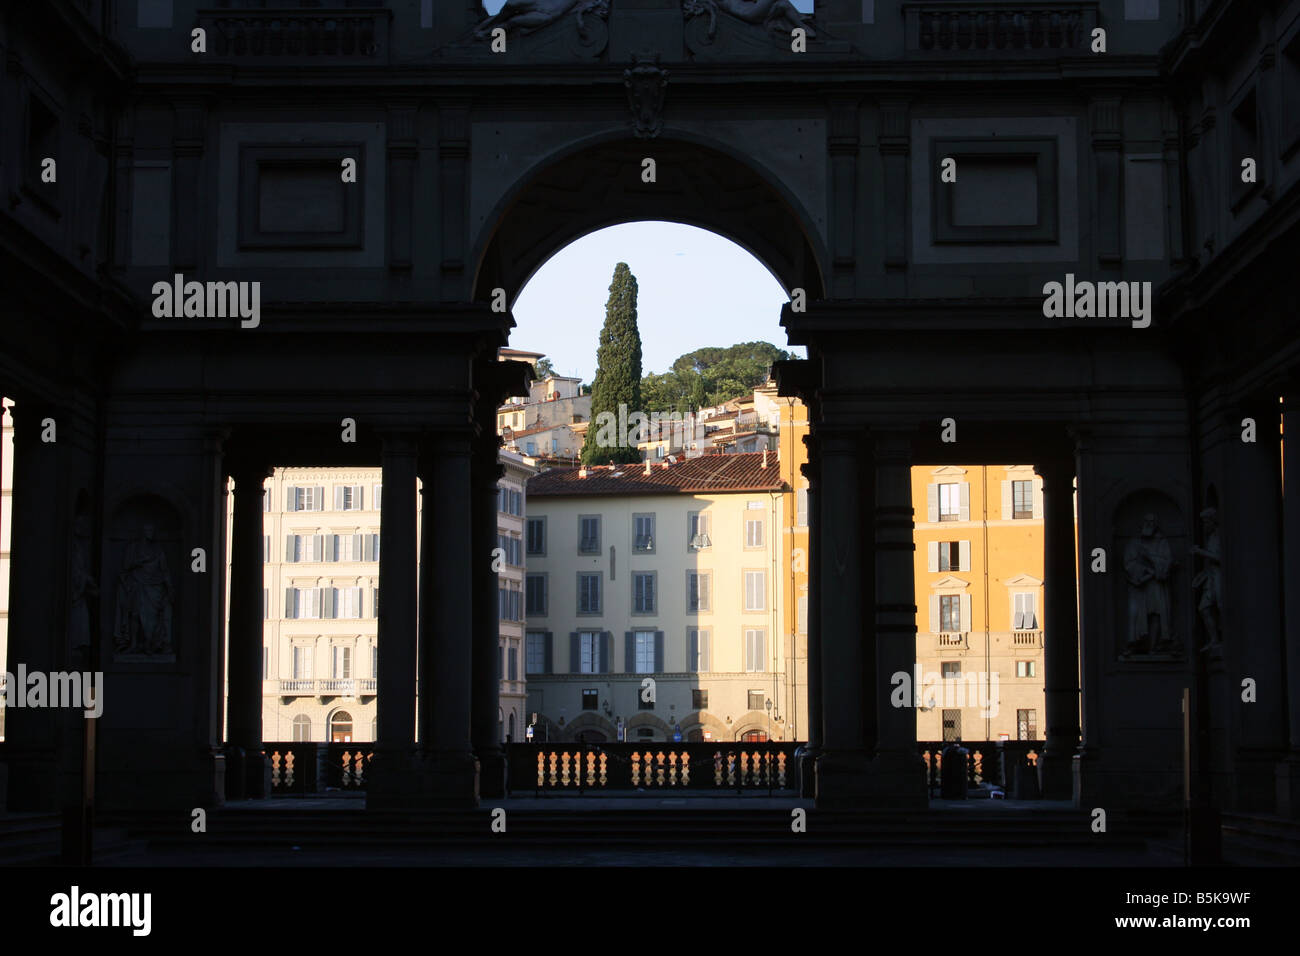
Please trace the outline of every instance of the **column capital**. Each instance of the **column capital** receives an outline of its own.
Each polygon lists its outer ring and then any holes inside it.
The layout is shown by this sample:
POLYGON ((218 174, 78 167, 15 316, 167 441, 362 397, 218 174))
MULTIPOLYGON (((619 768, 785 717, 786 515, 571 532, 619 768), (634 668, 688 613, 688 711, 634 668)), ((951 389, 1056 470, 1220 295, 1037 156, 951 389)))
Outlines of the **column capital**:
POLYGON ((235 486, 237 491, 251 483, 256 483, 260 487, 264 480, 272 476, 275 468, 259 460, 232 456, 228 459, 226 469, 227 473, 235 482, 235 486))
POLYGON ((1033 468, 1035 473, 1043 478, 1045 488, 1058 482, 1072 482, 1075 475, 1075 466, 1074 462, 1063 456, 1043 459, 1034 463, 1033 468))
POLYGON ((854 455, 859 454, 866 436, 865 430, 859 426, 822 426, 817 429, 813 438, 823 458, 829 456, 854 455))
POLYGON ((878 462, 893 462, 897 464, 910 464, 912 459, 913 429, 871 429, 871 434, 874 458, 878 462))

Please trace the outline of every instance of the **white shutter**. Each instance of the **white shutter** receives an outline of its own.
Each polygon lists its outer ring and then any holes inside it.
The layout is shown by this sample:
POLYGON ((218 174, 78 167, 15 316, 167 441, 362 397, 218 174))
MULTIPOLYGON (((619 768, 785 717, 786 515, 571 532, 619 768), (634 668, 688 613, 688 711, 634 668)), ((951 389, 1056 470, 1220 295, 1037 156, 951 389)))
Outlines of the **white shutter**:
POLYGON ((968 572, 971 570, 971 541, 959 541, 959 571, 968 572))
POLYGON ((344 486, 340 485, 336 485, 334 488, 334 510, 339 511, 344 510, 344 486))
POLYGON ((292 486, 286 486, 286 501, 285 510, 288 512, 293 512, 297 510, 297 488, 292 486))
POLYGON ((932 483, 927 486, 927 521, 936 523, 939 519, 939 490, 937 484, 932 483))
POLYGON ((1013 488, 1013 482, 1010 480, 1005 480, 1001 482, 1001 516, 1002 520, 1012 520, 1014 515, 1013 488))
POLYGON ((315 510, 320 511, 324 511, 324 486, 317 486, 315 492, 315 510))
POLYGON ((353 499, 353 506, 355 510, 364 510, 364 486, 359 485, 354 486, 353 499))
POLYGON ((961 613, 961 630, 965 632, 973 629, 973 623, 971 619, 971 596, 968 594, 962 594, 960 603, 961 613))
POLYGON ((969 520, 970 504, 970 485, 967 481, 960 484, 960 520, 964 522, 969 520))
POLYGON ((927 545, 927 570, 932 573, 938 571, 938 562, 939 542, 929 542, 927 545))
POLYGON ((1018 630, 1024 629, 1024 595, 1019 593, 1013 594, 1013 603, 1014 607, 1013 616, 1013 629, 1018 630))
POLYGON ((929 631, 936 634, 939 630, 940 621, 939 596, 932 594, 929 599, 929 631))
POLYGON ((1032 490, 1033 514, 1034 519, 1043 519, 1043 498, 1042 483, 1040 479, 1034 479, 1032 490))

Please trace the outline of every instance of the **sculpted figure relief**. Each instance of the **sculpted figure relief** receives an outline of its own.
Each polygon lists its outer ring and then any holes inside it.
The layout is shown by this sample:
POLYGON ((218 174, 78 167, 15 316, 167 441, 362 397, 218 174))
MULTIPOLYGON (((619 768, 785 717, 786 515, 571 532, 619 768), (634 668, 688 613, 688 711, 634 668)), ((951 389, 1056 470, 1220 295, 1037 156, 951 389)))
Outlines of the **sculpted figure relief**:
POLYGON ((1219 644, 1222 639, 1220 623, 1222 586, 1221 551, 1217 529, 1217 511, 1208 507, 1201 514, 1204 532, 1204 548, 1194 546, 1190 551, 1204 559, 1203 569, 1194 577, 1193 586, 1201 590, 1198 607, 1207 635, 1207 647, 1219 644))
POLYGON ((90 571, 89 555, 91 531, 89 518, 82 513, 74 519, 74 535, 70 558, 69 581, 70 598, 69 603, 68 644, 71 649, 76 650, 90 646, 90 600, 98 596, 98 587, 90 571))
POLYGON ((609 13, 609 0, 508 0, 499 12, 485 19, 475 28, 474 36, 479 39, 487 37, 493 29, 500 27, 508 30, 517 29, 524 34, 532 33, 557 21, 571 11, 575 13, 580 33, 586 30, 584 18, 588 13, 604 18, 609 13))
POLYGON ((771 31, 789 34, 793 29, 800 28, 805 30, 809 39, 817 36, 800 12, 787 0, 684 0, 683 9, 687 16, 708 15, 710 19, 709 36, 715 35, 717 15, 720 11, 749 24, 760 25, 771 31))
POLYGON ((145 522, 141 528, 140 537, 127 546, 118 576, 117 599, 114 633, 114 646, 119 653, 153 655, 173 653, 172 634, 172 584, 163 548, 155 539, 155 528, 152 522, 145 522))
POLYGON ((1139 536, 1132 539, 1125 549, 1124 562, 1129 592, 1129 629, 1127 654, 1171 650, 1173 645, 1169 576, 1173 565, 1172 553, 1168 542, 1159 531, 1156 517, 1152 514, 1145 514, 1139 536))

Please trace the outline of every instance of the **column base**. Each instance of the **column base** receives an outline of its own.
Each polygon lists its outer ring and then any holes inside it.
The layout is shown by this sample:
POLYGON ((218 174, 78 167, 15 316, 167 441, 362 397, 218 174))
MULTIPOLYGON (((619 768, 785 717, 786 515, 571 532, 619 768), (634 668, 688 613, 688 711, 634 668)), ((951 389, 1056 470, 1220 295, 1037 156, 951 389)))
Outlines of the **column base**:
POLYGON ((1058 753, 1044 752, 1038 758, 1038 787, 1041 799, 1050 800, 1074 800, 1075 794, 1074 753, 1058 753))
POLYGON ((471 752, 433 752, 424 754, 423 772, 428 788, 427 806, 449 809, 473 808, 479 806, 480 790, 480 763, 471 752))
POLYGON ((1074 757, 1074 806, 1086 809, 1097 808, 1177 811, 1183 807, 1183 785, 1181 769, 1173 767, 1153 768, 1149 765, 1149 756, 1135 750, 1112 756, 1093 750, 1082 752, 1074 757))
POLYGON ((816 761, 816 807, 821 808, 924 808, 928 806, 925 766, 919 755, 887 753, 878 755, 873 759, 864 751, 824 752, 816 761))
POLYGON ((800 757, 798 765, 798 787, 800 797, 808 799, 815 798, 817 791, 816 762, 822 753, 822 749, 808 747, 800 757))
POLYGON ((243 747, 227 747, 224 757, 224 795, 227 800, 266 799, 272 791, 272 773, 269 761, 260 750, 251 751, 243 747))
POLYGON ((477 807, 479 803, 479 763, 472 753, 421 753, 417 751, 377 751, 372 762, 366 800, 367 809, 384 810, 460 809, 477 807))
POLYGON ((1292 819, 1300 820, 1300 753, 1293 753, 1276 765, 1275 772, 1276 794, 1276 811, 1278 815, 1292 819))
POLYGON ((507 792, 507 763, 505 755, 499 746, 477 750, 475 755, 479 766, 479 775, 478 779, 479 795, 483 798, 493 798, 504 797, 507 792))

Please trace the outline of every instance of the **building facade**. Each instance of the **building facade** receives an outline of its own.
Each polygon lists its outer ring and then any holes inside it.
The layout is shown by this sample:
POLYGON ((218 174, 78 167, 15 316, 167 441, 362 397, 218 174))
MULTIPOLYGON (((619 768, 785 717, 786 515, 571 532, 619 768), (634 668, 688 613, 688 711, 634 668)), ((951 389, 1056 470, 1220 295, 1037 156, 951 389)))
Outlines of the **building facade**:
POLYGON ((754 454, 578 469, 551 469, 529 483, 527 664, 530 713, 537 712, 543 738, 596 742, 616 740, 792 739, 800 680, 788 643, 785 590, 780 579, 788 498, 777 458, 754 454))

